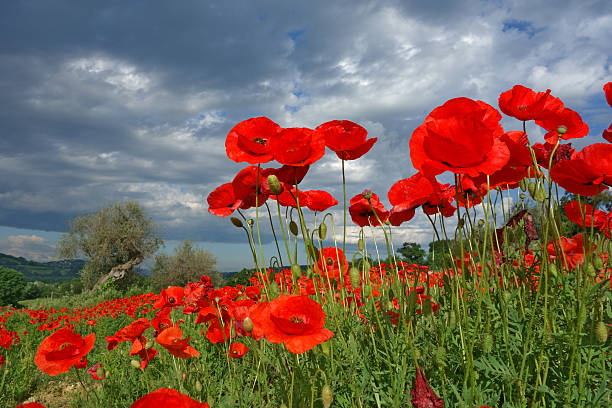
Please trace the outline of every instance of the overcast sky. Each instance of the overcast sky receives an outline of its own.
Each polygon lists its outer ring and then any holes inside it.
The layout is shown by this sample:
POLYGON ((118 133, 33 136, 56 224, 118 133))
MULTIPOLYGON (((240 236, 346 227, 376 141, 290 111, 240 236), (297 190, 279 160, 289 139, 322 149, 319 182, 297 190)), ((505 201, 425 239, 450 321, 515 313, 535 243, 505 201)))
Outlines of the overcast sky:
MULTIPOLYGON (((190 238, 217 256, 219 271, 237 270, 252 263, 244 234, 227 220, 207 213, 206 196, 219 185, 230 181, 243 166, 226 158, 224 143, 228 131, 243 119, 265 115, 284 127, 313 127, 332 119, 347 119, 363 125, 378 142, 364 158, 347 164, 348 198, 368 188, 378 194, 388 208, 387 191, 394 182, 414 174, 408 149, 411 133, 431 110, 453 97, 464 96, 484 101, 496 107, 499 94, 519 83, 541 92, 548 88, 569 107, 578 111, 590 126, 590 135, 575 146, 603 141, 600 134, 612 120, 612 110, 606 105, 602 85, 612 80, 612 11, 609 0, 562 2, 502 1, 179 1, 107 1, 97 4, 78 1, 14 1, 0 2, 0 251, 37 260, 55 260, 54 246, 70 219, 120 200, 136 199, 160 227, 169 251, 179 241, 190 238)), ((340 163, 330 152, 311 168, 303 187, 328 190, 341 202, 340 163)), ((430 242, 433 235, 424 217, 420 215, 394 233, 394 242, 430 242)), ((519 122, 507 117, 502 121, 506 130, 520 130, 519 122)), ((542 140, 543 132, 531 126, 528 133, 532 143, 542 140)), ((268 229, 262 238, 269 243, 268 229)), ((352 240, 358 230, 350 228, 352 240)))

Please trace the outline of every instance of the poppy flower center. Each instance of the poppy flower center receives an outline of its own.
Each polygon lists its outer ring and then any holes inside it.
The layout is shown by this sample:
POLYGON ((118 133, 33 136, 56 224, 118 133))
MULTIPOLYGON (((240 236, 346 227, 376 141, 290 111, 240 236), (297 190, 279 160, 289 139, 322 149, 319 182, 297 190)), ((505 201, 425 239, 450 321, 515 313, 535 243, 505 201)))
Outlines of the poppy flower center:
POLYGON ((521 105, 523 106, 519 106, 518 109, 520 111, 525 111, 527 110, 527 106, 525 105, 521 105))
POLYGON ((256 137, 251 140, 255 143, 256 143, 260 144, 264 146, 266 145, 266 140, 260 137, 256 137))
POLYGON ((175 303, 175 299, 173 297, 169 297, 168 300, 169 303, 171 304, 175 303))
POLYGON ((296 323, 301 324, 305 323, 305 320, 300 316, 292 316, 288 319, 293 323, 296 323))
POLYGON ((332 266, 334 263, 334 262, 333 258, 329 257, 326 258, 326 263, 328 266, 332 266))

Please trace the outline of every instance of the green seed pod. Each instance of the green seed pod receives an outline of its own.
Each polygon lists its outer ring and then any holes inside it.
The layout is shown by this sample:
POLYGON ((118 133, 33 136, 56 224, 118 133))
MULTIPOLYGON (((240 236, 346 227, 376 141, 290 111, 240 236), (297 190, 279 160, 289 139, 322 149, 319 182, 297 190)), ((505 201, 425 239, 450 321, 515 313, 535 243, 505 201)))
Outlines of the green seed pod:
POLYGON ((267 177, 267 181, 271 192, 275 195, 279 195, 282 191, 282 187, 276 175, 272 174, 267 177))
POLYGON ((528 184, 528 191, 531 197, 534 198, 537 190, 537 186, 535 182, 531 181, 528 184))
POLYGON ((202 385, 200 381, 198 379, 195 384, 195 388, 197 392, 201 392, 202 390, 202 385))
POLYGON ((372 191, 368 190, 364 190, 362 194, 363 198, 367 199, 365 200, 370 200, 372 197, 372 191))
POLYGON ((141 369, 140 363, 136 360, 131 360, 130 363, 133 368, 137 369, 141 369))
POLYGON ((363 251, 364 247, 364 244, 363 239, 360 238, 357 243, 358 249, 361 251, 363 251))
POLYGON ((527 179, 525 178, 523 178, 519 183, 520 190, 523 192, 525 192, 527 189, 527 179))
POLYGON ((536 201, 541 203, 545 201, 546 197, 546 193, 543 188, 539 188, 535 193, 535 194, 533 197, 536 201))
POLYGON ((291 233, 295 236, 299 235, 298 234, 298 226, 296 222, 292 220, 289 224, 289 229, 291 233))
POLYGON ((456 316, 454 311, 451 311, 449 317, 449 326, 451 329, 455 329, 456 325, 456 316))
POLYGON ((595 267, 596 271, 600 271, 603 269, 604 265, 602 258, 598 255, 596 255, 593 260, 593 266, 595 267))
POLYGON ((291 267, 291 271, 293 276, 298 277, 298 278, 302 276, 302 270, 299 264, 292 264, 291 267))
POLYGON ((331 405, 333 401, 333 393, 329 385, 325 384, 321 392, 321 398, 323 403, 323 407, 325 408, 329 408, 331 405))
POLYGON ((251 318, 247 316, 243 321, 243 328, 245 331, 250 333, 253 329, 253 322, 251 318))
POLYGON ((230 217, 230 221, 231 221, 233 225, 239 228, 241 228, 243 227, 243 223, 242 222, 239 218, 235 217, 230 217))
POLYGON ((596 339, 601 343, 605 343, 607 340, 608 335, 608 331, 607 327, 605 323, 601 321, 597 321, 594 328, 594 334, 596 339))
POLYGON ((357 287, 360 285, 361 281, 360 271, 355 267, 354 266, 350 268, 349 273, 351 284, 353 287, 357 287))
POLYGON ((553 263, 552 263, 548 265, 549 269, 550 275, 554 277, 555 278, 557 278, 558 274, 558 270, 557 266, 553 263))
POLYGON ((489 333, 485 333, 482 344, 483 350, 487 354, 491 352, 493 348, 493 340, 494 342, 493 336, 489 333))
POLYGON ((558 134, 562 135, 566 133, 568 129, 567 128, 567 127, 563 125, 559 125, 557 129, 558 134))
POLYGON ((592 278, 594 277, 596 273, 596 269, 595 268, 591 262, 586 262, 584 266, 584 272, 587 277, 592 278))
POLYGON ((319 224, 318 233, 320 239, 323 240, 326 238, 327 228, 326 224, 324 223, 319 224))

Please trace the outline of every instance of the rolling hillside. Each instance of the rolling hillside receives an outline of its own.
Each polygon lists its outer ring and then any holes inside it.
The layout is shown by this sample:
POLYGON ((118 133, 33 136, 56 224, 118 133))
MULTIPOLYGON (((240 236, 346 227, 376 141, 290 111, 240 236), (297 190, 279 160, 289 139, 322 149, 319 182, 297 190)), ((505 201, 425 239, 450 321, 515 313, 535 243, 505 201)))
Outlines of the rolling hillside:
POLYGON ((14 269, 23 273, 27 281, 40 281, 48 283, 69 281, 71 279, 78 276, 78 273, 85 263, 85 261, 79 259, 45 262, 44 263, 31 261, 21 257, 16 257, 0 253, 0 265, 9 268, 14 269))

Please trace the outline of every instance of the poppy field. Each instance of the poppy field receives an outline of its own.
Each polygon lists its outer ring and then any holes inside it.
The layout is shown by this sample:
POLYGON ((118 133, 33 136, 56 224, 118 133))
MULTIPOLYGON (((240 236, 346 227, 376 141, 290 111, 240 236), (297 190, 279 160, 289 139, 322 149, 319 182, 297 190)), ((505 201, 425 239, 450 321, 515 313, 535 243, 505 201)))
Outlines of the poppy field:
MULTIPOLYGON (((228 228, 243 229, 256 271, 246 284, 214 288, 208 276, 182 287, 172 286, 155 293, 110 296, 111 288, 100 299, 81 297, 77 306, 0 309, 0 407, 311 407, 612 407, 612 365, 610 331, 612 320, 612 213, 599 209, 592 199, 612 186, 612 125, 602 133, 602 141, 575 150, 567 140, 584 138, 591 131, 582 118, 549 91, 540 92, 518 85, 499 94, 498 107, 464 97, 452 99, 433 109, 411 135, 409 157, 415 174, 395 182, 387 193, 389 209, 371 185, 350 199, 346 194, 345 162, 361 159, 377 143, 360 124, 338 119, 311 128, 283 128, 265 116, 244 120, 229 130, 225 145, 228 159, 249 165, 206 197, 210 214, 228 219, 228 228), (441 247, 430 266, 406 263, 396 254, 393 229, 412 220, 418 210, 424 212, 441 247), (329 150, 340 160, 342 198, 321 190, 302 190, 299 183, 329 150), (546 131, 543 143, 531 143, 525 127, 530 120, 546 131), (262 234, 274 234, 277 252, 270 260, 263 257, 262 234), (517 130, 506 130, 501 126, 502 113, 516 120, 517 130), (561 215, 579 232, 565 236, 561 215), (357 242, 351 242, 346 226, 360 227, 357 242), (561 204, 560 188, 574 195, 572 200, 561 204), (281 167, 263 167, 274 161, 281 167), (444 185, 436 177, 453 181, 444 185)), ((612 82, 604 85, 604 96, 612 109, 612 82)))

